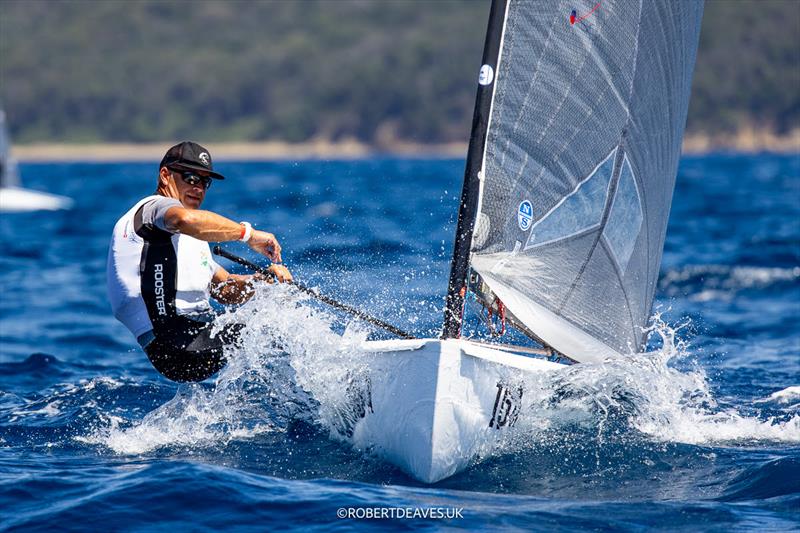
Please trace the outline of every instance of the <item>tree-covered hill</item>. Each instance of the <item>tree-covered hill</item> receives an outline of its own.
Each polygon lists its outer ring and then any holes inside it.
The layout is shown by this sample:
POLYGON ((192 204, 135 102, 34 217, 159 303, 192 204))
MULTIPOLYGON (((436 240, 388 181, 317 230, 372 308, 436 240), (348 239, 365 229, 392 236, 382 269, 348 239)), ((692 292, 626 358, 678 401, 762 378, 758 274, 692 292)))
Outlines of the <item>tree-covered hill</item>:
MULTIPOLYGON (((158 141, 189 137, 218 141, 261 140, 357 139, 377 146, 387 146, 399 139, 423 143, 463 141, 468 137, 478 68, 489 6, 488 0, 310 0, 304 1, 30 0, 0 0, 0 104, 6 109, 14 138, 19 142, 158 141)), ((790 0, 709 0, 706 7, 689 122, 691 131, 716 133, 753 125, 782 132, 798 127, 800 117, 800 3, 790 0)))

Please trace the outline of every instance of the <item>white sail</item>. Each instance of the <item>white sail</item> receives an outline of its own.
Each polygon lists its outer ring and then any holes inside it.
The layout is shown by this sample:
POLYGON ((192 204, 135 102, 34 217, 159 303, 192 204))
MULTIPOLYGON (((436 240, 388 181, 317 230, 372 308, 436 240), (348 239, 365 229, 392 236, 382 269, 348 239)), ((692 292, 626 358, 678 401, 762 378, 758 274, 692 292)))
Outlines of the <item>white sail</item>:
POLYGON ((7 128, 5 112, 0 109, 0 187, 18 187, 19 183, 18 170, 16 161, 12 158, 10 151, 11 147, 7 128))
POLYGON ((657 281, 687 110, 703 7, 701 1, 649 0, 508 0, 506 10, 482 164, 480 192, 469 265, 515 317, 551 347, 578 361, 592 361, 641 349, 657 281))

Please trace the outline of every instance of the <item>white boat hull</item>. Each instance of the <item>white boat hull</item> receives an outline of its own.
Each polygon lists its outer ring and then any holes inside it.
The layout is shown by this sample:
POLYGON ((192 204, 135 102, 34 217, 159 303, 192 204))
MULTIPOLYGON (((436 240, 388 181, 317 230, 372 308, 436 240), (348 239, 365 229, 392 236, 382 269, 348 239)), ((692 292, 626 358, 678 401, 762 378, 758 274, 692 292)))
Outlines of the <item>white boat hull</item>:
POLYGON ((16 187, 2 187, 0 190, 0 212, 21 212, 41 210, 58 210, 71 208, 73 201, 67 197, 16 187))
POLYGON ((480 453, 493 445, 505 430, 513 425, 519 412, 524 383, 531 383, 534 376, 564 368, 561 364, 514 353, 465 340, 424 339, 366 342, 368 374, 364 389, 354 396, 362 402, 353 425, 351 440, 358 448, 371 449, 421 482, 432 483, 450 476, 468 467, 480 453))

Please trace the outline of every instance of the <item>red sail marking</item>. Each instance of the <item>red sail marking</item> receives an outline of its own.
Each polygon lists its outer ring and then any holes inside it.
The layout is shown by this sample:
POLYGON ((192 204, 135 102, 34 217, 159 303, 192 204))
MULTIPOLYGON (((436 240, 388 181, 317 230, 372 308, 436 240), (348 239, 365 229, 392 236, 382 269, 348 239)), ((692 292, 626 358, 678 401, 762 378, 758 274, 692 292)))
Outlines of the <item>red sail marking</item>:
POLYGON ((570 16, 570 24, 573 25, 578 22, 585 20, 587 18, 598 9, 602 2, 598 2, 589 12, 579 18, 578 19, 575 10, 573 10, 570 16))

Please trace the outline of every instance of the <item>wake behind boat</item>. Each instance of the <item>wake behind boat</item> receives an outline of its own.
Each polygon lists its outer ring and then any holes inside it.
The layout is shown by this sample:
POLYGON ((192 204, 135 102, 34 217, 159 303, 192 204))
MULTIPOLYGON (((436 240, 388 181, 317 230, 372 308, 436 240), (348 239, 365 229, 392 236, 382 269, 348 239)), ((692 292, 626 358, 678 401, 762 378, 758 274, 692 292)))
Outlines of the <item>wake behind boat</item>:
POLYGON ((20 184, 18 166, 16 161, 11 157, 10 148, 10 138, 7 131, 5 112, 0 109, 0 212, 20 212, 42 210, 54 210, 69 209, 74 202, 68 197, 22 188, 20 184))
POLYGON ((345 431, 355 446, 372 449, 422 482, 433 483, 465 468, 515 423, 526 387, 535 386, 536 376, 564 368, 564 362, 595 363, 640 351, 644 345, 658 275, 679 157, 702 15, 702 3, 657 0, 586 2, 532 2, 521 0, 493 0, 490 13, 463 187, 441 339, 366 342, 368 372, 360 386, 353 389, 356 419, 345 431), (513 326, 543 346, 539 354, 523 353, 524 347, 501 348, 460 338, 467 292, 503 323, 513 326), (575 12, 590 14, 577 19, 575 12))

